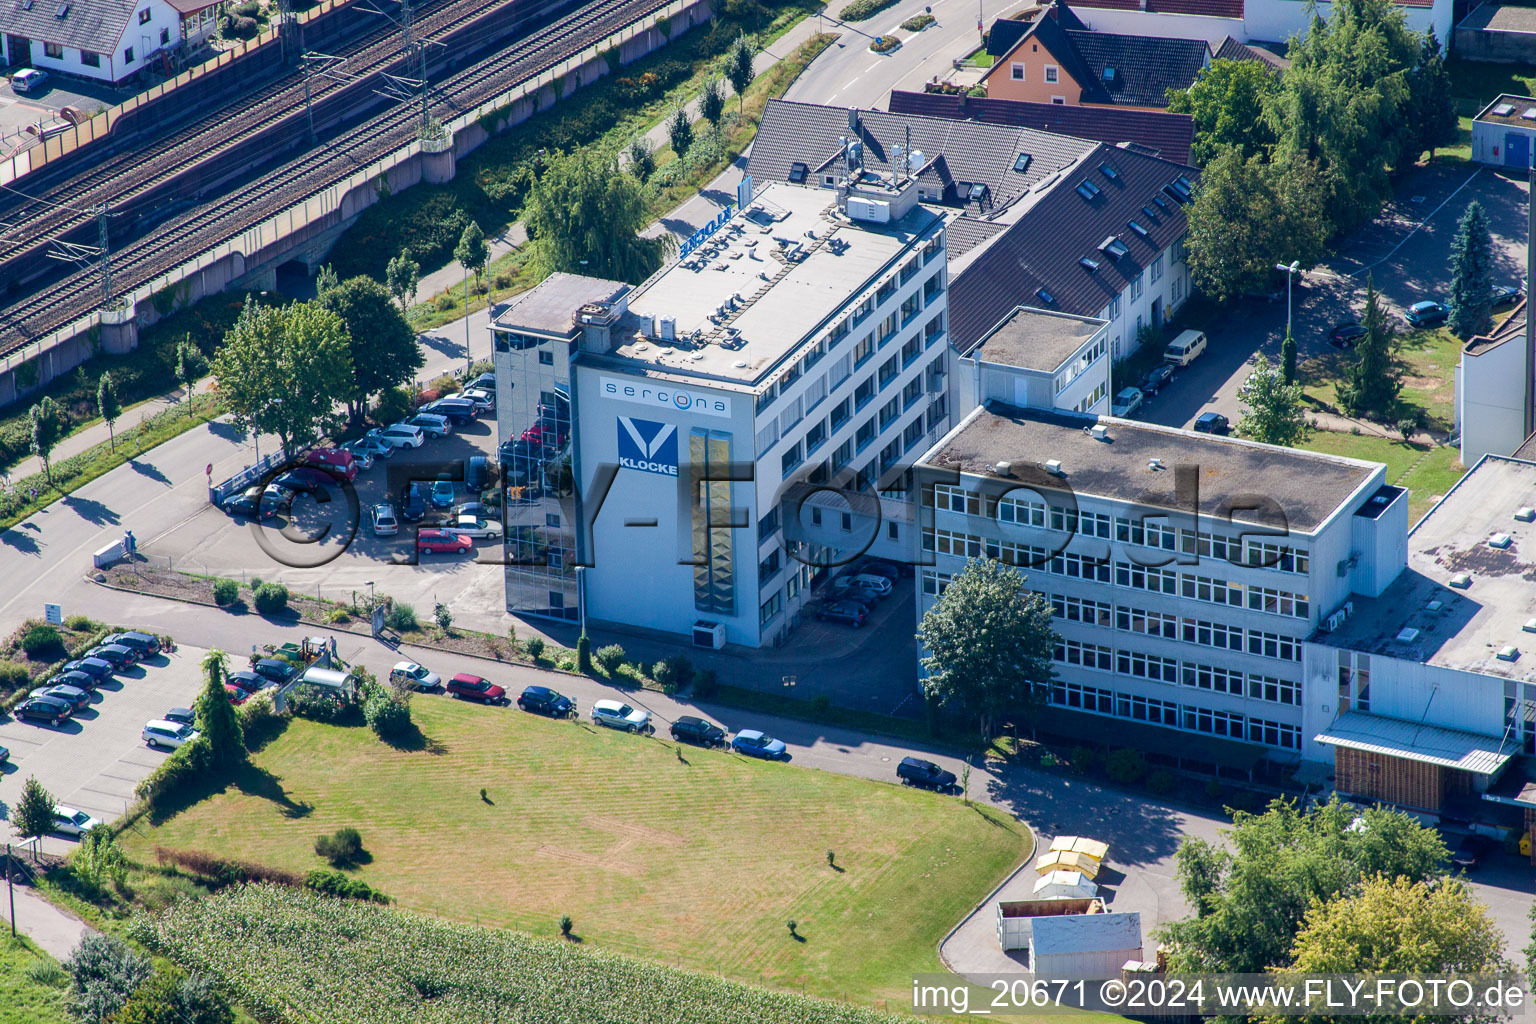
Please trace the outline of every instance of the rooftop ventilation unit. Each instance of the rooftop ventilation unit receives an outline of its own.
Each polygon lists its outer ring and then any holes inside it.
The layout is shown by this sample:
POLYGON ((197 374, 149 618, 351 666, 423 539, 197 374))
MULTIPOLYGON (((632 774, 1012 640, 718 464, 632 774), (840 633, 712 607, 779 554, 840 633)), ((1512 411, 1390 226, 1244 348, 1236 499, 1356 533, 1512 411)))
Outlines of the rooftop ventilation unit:
POLYGON ((1149 230, 1136 221, 1132 220, 1128 222, 1128 227, 1136 234, 1140 237, 1145 238, 1149 238, 1149 230))
POLYGON ((1148 459, 1148 470, 1154 472, 1162 470, 1165 466, 1160 457, 1153 457, 1148 459))
POLYGON ((1512 539, 1510 535, 1506 533, 1498 533, 1489 538, 1487 542, 1488 546, 1498 549, 1507 549, 1512 544, 1512 539))
POLYGON ((1521 118, 1527 120, 1536 120, 1536 107, 1528 107, 1522 113, 1521 118))
POLYGON ((1514 105, 1510 103, 1500 103, 1493 108, 1490 113, 1495 116, 1503 117, 1512 114, 1514 110, 1514 105))
POLYGON ((665 316, 660 318, 659 323, 659 336, 664 341, 672 341, 676 339, 676 318, 671 316, 665 316))
POLYGON ((1108 429, 1106 425, 1102 424, 1096 424, 1090 428, 1089 434, 1092 438, 1099 441, 1108 441, 1108 429))
POLYGON ((1523 631, 1528 632, 1536 633, 1536 618, 1531 618, 1526 620, 1522 627, 1523 631))
POLYGON ((1036 296, 1044 303, 1048 305, 1055 302, 1054 296, 1047 289, 1041 288, 1036 290, 1036 296))
POLYGON ((1426 605, 1426 610, 1433 612, 1438 611, 1444 606, 1444 602, 1438 599, 1431 599, 1426 605))
MULTIPOLYGON (((1107 163, 1100 163, 1099 168, 1108 181, 1118 181, 1120 177, 1119 172, 1111 165, 1107 163)), ((1106 76, 1113 76, 1113 69, 1106 69, 1106 76)))
POLYGON ((1414 641, 1420 634, 1420 630, 1412 627, 1404 627, 1395 636, 1395 641, 1407 643, 1414 641))
POLYGON ((1054 459, 1045 461, 1044 466, 1045 470, 1055 476, 1063 476, 1065 475, 1061 461, 1054 459))
POLYGON ((1531 522, 1536 519, 1536 509, 1528 506, 1523 506, 1516 510, 1513 517, 1516 521, 1527 522, 1531 522))
POLYGON ((1011 462, 1005 461, 1000 461, 995 464, 994 470, 996 475, 1000 477, 1008 477, 1012 475, 1012 466, 1011 462))
POLYGON ((1519 651, 1514 645, 1505 645, 1498 650, 1496 657, 1500 660, 1510 662, 1518 660, 1519 656, 1519 651))
POLYGON ((1466 573, 1458 573, 1451 577, 1449 584, 1452 588, 1463 589, 1469 588, 1472 582, 1472 578, 1470 574, 1466 573))
POLYGON ((1103 81, 1106 83, 1112 83, 1115 81, 1116 71, 1113 67, 1106 66, 1103 70, 1102 75, 1103 81))
POLYGON ((67 2, 59 5, 56 11, 56 18, 61 19, 66 18, 70 8, 70 6, 67 2))
POLYGON ((1144 215, 1155 222, 1157 218, 1157 213, 1152 209, 1150 204, 1142 206, 1141 210, 1144 215))
POLYGON ((1085 256, 1079 258, 1079 264, 1092 273, 1099 269, 1100 264, 1096 261, 1089 257, 1085 256))

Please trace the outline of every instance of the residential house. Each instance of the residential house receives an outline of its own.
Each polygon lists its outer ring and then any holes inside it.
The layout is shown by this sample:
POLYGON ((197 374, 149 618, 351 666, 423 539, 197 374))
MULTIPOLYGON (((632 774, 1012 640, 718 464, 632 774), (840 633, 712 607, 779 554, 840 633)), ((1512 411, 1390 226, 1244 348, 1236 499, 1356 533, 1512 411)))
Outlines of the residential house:
MULTIPOLYGON (((1314 5, 1301 0, 1074 0, 1080 21, 1094 31, 1139 35, 1199 39, 1215 45, 1228 36, 1243 42, 1272 41, 1281 43, 1308 30, 1314 11, 1326 20, 1333 6, 1329 0, 1320 0, 1314 5)), ((1404 13, 1408 26, 1418 32, 1433 29, 1443 47, 1449 44, 1455 0, 1393 0, 1404 13)))
POLYGON ((12 68, 33 67, 53 73, 86 78, 116 85, 149 68, 172 70, 172 59, 197 47, 215 32, 225 0, 9 0, 0 23, 4 62, 12 68))

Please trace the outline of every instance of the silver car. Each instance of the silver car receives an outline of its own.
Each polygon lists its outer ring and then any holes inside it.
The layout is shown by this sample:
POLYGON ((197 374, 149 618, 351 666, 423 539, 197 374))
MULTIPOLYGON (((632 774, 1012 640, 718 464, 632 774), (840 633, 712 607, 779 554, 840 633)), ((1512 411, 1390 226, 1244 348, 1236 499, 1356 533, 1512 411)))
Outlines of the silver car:
POLYGON ((142 739, 149 747, 157 749, 175 749, 197 738, 201 734, 190 725, 162 719, 148 722, 142 732, 142 739))
POLYGON ((398 518, 392 504, 381 504, 373 507, 372 512, 372 523, 375 536, 390 536, 398 533, 398 518))
POLYGON ((635 709, 628 705, 614 700, 599 700, 594 702, 590 714, 594 723, 633 733, 646 733, 653 731, 650 724, 650 716, 648 712, 635 709))

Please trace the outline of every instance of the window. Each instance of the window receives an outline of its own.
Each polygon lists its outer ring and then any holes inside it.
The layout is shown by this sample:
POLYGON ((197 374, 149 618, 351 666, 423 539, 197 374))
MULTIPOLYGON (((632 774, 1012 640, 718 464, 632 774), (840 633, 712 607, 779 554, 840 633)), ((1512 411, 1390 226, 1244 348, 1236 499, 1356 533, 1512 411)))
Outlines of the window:
POLYGON ((1249 587, 1247 607, 1251 610, 1262 611, 1268 613, 1303 618, 1309 618, 1309 601, 1306 595, 1299 595, 1266 587, 1249 587))
POLYGON ((1170 570, 1151 568, 1122 562, 1115 565, 1115 582, 1118 586, 1171 595, 1177 593, 1178 579, 1177 574, 1170 570))
POLYGON ((902 347, 900 351, 903 369, 909 366, 922 354, 922 339, 914 334, 902 347))
POLYGON ((1159 253, 1153 260, 1150 266, 1150 280, 1153 284, 1160 280, 1163 272, 1163 254, 1159 253))
POLYGON ((831 462, 834 471, 842 469, 850 462, 853 454, 853 438, 844 441, 834 453, 831 462))
POLYGON ((139 12, 138 17, 138 23, 141 25, 148 24, 152 17, 152 13, 150 9, 146 9, 139 12))
POLYGON ((760 606, 760 626, 767 623, 781 611, 783 602, 782 593, 776 593, 760 606))
POLYGON ((1108 603, 1086 599, 1053 595, 1051 599, 1052 612, 1054 616, 1069 621, 1078 622, 1107 628, 1110 624, 1111 607, 1108 603))
POLYGON ((850 355, 845 353, 834 361, 828 373, 828 382, 829 388, 835 388, 842 384, 852 373, 852 360, 850 355))
POLYGON ((1144 239, 1149 237, 1149 230, 1137 221, 1132 220, 1128 222, 1129 228, 1138 236, 1144 239))
POLYGON ((877 304, 882 304, 895 295, 898 285, 897 279, 893 277, 883 283, 878 289, 876 295, 876 300, 877 304))
POLYGON ((1177 616, 1167 613, 1147 611, 1130 607, 1122 606, 1116 609, 1115 628, 1125 632, 1132 632, 1169 639, 1177 639, 1179 634, 1179 620, 1177 616))
POLYGON ((546 526, 554 528, 559 528, 561 524, 559 514, 555 513, 546 513, 545 517, 546 521, 546 526))
POLYGON ((900 308, 901 323, 904 325, 910 322, 924 307, 920 293, 914 292, 903 301, 900 308))
POLYGON ((539 352, 539 363, 542 365, 553 365, 554 361, 553 356, 553 352, 549 350, 543 350, 539 352))
POLYGON ((63 59, 63 49, 62 45, 53 43, 44 43, 44 50, 45 57, 53 59, 63 59))
POLYGON ((780 550, 776 547, 768 557, 760 561, 759 574, 761 581, 766 581, 778 572, 780 567, 780 550))
POLYGON ((897 356, 893 356, 880 366, 878 374, 879 378, 879 385, 882 390, 899 374, 898 361, 897 356))
POLYGON ((1116 714, 1122 717, 1177 727, 1179 706, 1174 703, 1138 695, 1124 694, 1116 694, 1116 714))
POLYGON ((1185 663, 1182 667, 1182 684, 1214 692, 1240 696, 1244 693, 1244 675, 1240 671, 1191 663, 1185 663))
POLYGON ((944 333, 943 318, 943 314, 941 313, 926 324, 924 330, 924 342, 925 346, 930 345, 936 341, 944 333))
POLYGON ((1059 68, 1054 65, 1046 65, 1044 68, 1044 81, 1048 84, 1056 84, 1059 80, 1059 68))
POLYGON ((81 63, 85 66, 99 68, 101 63, 101 54, 94 52, 81 50, 81 63))
POLYGON ((937 509, 972 515, 981 515, 981 500, 979 495, 956 486, 945 484, 938 484, 933 487, 932 504, 937 509))
POLYGON ((895 334, 899 327, 898 313, 892 312, 881 321, 877 330, 877 334, 882 344, 895 334))
POLYGON ((1112 320, 1118 318, 1121 313, 1121 297, 1118 294, 1111 299, 1107 318, 1112 320))
POLYGON ((862 451, 873 441, 877 433, 875 419, 871 418, 858 427, 854 440, 857 451, 862 451))
POLYGON ((1304 575, 1309 572, 1310 561, 1309 554, 1304 551, 1299 551, 1286 545, 1249 540, 1246 545, 1244 564, 1249 566, 1275 569, 1279 571, 1304 575))
POLYGON ((1116 659, 1116 671, 1120 674, 1162 682, 1177 683, 1179 678, 1179 663, 1175 660, 1135 651, 1118 651, 1116 659))
MULTIPOLYGON (((1139 272, 1131 281, 1130 288, 1130 299, 1133 301, 1139 298, 1142 292, 1142 276, 1139 272)), ((1141 327, 1138 323, 1138 332, 1141 327)))
POLYGON ((826 421, 822 420, 813 425, 807 433, 805 439, 805 449, 807 456, 816 450, 828 440, 828 431, 826 421))
POLYGON ((842 512, 840 515, 840 529, 844 532, 852 532, 852 517, 850 512, 842 512))
POLYGON ((916 417, 904 430, 902 441, 903 450, 910 450, 922 440, 925 432, 922 417, 916 417))
POLYGON ((1025 81, 1025 65, 1018 63, 1011 63, 1011 80, 1020 82, 1025 81))
POLYGON ((804 184, 808 171, 808 167, 804 162, 793 162, 790 170, 789 181, 796 184, 804 184))
POLYGON ((1053 653, 1053 660, 1062 663, 1100 671, 1113 671, 1112 654, 1110 648, 1099 645, 1071 640, 1063 640, 1058 642, 1053 653))
POLYGON ((888 522, 887 527, 888 539, 895 541, 899 539, 899 528, 897 522, 888 522))
POLYGON ((1241 585, 1221 580, 1194 575, 1184 575, 1181 581, 1183 597, 1202 601, 1239 607, 1243 605, 1243 589, 1241 585))
POLYGON ((812 507, 811 514, 812 525, 818 527, 822 525, 822 519, 823 513, 821 507, 812 507))
POLYGON ((160 34, 160 41, 162 45, 167 45, 170 41, 170 32, 168 28, 162 28, 160 34))
POLYGON ((856 367, 862 364, 875 351, 874 336, 870 334, 856 344, 853 353, 853 366, 856 367))
POLYGON ((922 397, 922 377, 914 377, 902 390, 902 401, 904 410, 910 407, 922 397))
POLYGON ((1065 96, 1052 96, 1051 101, 1052 105, 1065 105, 1065 96))
POLYGON ((1184 642, 1241 652, 1244 648, 1244 630, 1240 627, 1202 620, 1184 618, 1181 622, 1180 637, 1184 642))
POLYGON ((1020 153, 1016 159, 1013 170, 1018 173, 1026 173, 1032 161, 1032 155, 1028 153, 1020 153))
POLYGON ((1247 679, 1248 696, 1253 699, 1295 706, 1300 706, 1300 683, 1261 675, 1250 674, 1247 679))
POLYGON ((1051 702, 1060 706, 1073 707, 1102 714, 1113 714, 1113 695, 1110 690, 1064 681, 1058 678, 1052 681, 1051 702))
POLYGON ((934 298, 944 290, 944 276, 942 271, 935 273, 924 282, 922 293, 925 304, 932 302, 934 298))
POLYGON ((875 378, 871 376, 857 385, 853 398, 854 410, 863 408, 877 393, 875 378))
POLYGON ((786 476, 803 461, 801 444, 797 441, 783 453, 781 461, 781 473, 786 476))
POLYGON ((851 417, 852 409, 852 402, 851 398, 846 398, 832 408, 830 416, 830 430, 835 431, 847 423, 851 417))
POLYGON ((130 64, 134 62, 134 49, 130 47, 125 49, 124 54, 124 64, 130 64))

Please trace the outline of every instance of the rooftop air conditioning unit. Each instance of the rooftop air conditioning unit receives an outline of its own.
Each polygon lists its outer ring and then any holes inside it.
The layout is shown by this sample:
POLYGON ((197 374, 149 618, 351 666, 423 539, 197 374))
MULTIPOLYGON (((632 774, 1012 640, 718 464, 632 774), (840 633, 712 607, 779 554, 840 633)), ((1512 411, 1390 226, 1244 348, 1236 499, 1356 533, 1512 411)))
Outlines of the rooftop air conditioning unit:
POLYGON ((1012 475, 1012 466, 1011 462, 1005 461, 998 461, 995 466, 995 472, 998 477, 1008 477, 1012 475))
POLYGON ((692 635, 694 647, 718 650, 722 649, 725 643, 725 627, 723 623, 713 623, 698 619, 693 625, 692 635))
POLYGON ((1516 510, 1513 516, 1516 521, 1531 522, 1536 519, 1536 509, 1528 506, 1523 506, 1516 510))
POLYGON ((857 196, 850 196, 847 201, 847 214, 851 219, 877 223, 888 223, 891 219, 891 205, 888 201, 868 199, 857 196))
POLYGON ((673 341, 676 337, 676 318, 669 316, 660 317, 659 324, 660 338, 664 341, 673 341))
POLYGON ((1457 573, 1449 580, 1449 585, 1455 588, 1464 589, 1470 587, 1472 580, 1471 575, 1466 573, 1457 573))
POLYGON ((1102 424, 1096 424, 1090 428, 1090 434, 1094 440, 1105 441, 1108 439, 1108 429, 1106 425, 1102 424))
POLYGON ((1514 645, 1505 645, 1498 650, 1496 656, 1499 660, 1511 662, 1516 661, 1519 656, 1519 651, 1514 645))
POLYGON ((1498 533, 1490 537, 1487 542, 1488 546, 1498 549, 1506 549, 1510 547, 1512 543, 1512 537, 1506 533, 1498 533))
POLYGON ((1056 459, 1046 460, 1044 464, 1046 471, 1057 476, 1065 476, 1061 461, 1056 459))

